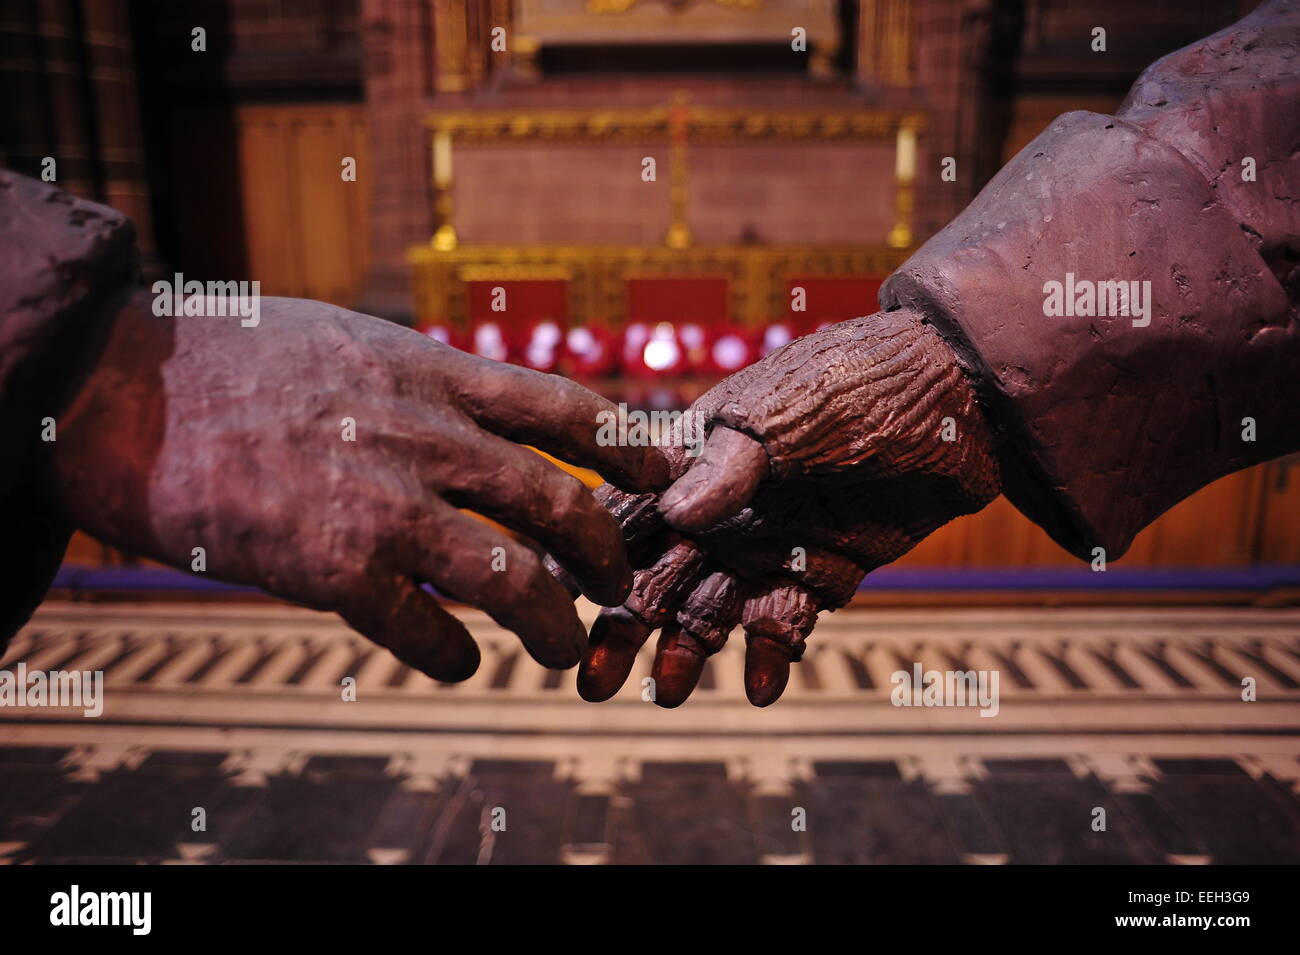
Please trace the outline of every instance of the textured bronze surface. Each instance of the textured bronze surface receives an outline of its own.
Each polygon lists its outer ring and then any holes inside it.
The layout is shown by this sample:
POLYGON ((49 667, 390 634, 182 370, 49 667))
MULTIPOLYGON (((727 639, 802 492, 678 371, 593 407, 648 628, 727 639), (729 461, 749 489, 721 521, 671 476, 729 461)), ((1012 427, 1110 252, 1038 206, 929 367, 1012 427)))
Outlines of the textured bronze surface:
MULTIPOLYGON (((1182 498, 1222 475, 1300 447, 1300 2, 1271 0, 1236 25, 1154 63, 1138 80, 1116 117, 1080 111, 1063 115, 1013 159, 959 216, 904 264, 881 288, 882 313, 836 325, 796 341, 722 382, 695 405, 712 430, 697 462, 674 454, 675 483, 658 502, 666 524, 685 537, 648 551, 643 501, 636 504, 637 565, 655 565, 654 587, 637 585, 627 605, 646 628, 667 623, 655 663, 658 703, 679 705, 700 678, 701 659, 739 622, 748 643, 745 684, 751 702, 764 706, 779 697, 820 611, 844 606, 865 573, 900 556, 948 519, 982 508, 1001 490, 1065 547, 1081 557, 1119 558, 1139 530, 1182 498), (1045 302, 1050 285, 1074 278, 1147 289, 1145 314, 1051 314, 1045 302), (730 574, 740 606, 717 581, 730 574), (661 565, 666 558, 681 563, 676 575, 661 565)), ((628 671, 604 666, 589 650, 582 680, 609 696, 628 671)), ((603 499, 619 516, 634 509, 616 491, 603 499)))
POLYGON ((1122 555, 1136 533, 1170 507, 1220 476, 1300 448, 1300 135, 1300 2, 1273 0, 1232 26, 1154 63, 1141 75, 1115 117, 1078 110, 1061 116, 1002 169, 962 214, 926 244, 883 285, 881 304, 914 307, 938 326, 970 369, 1002 437, 1007 496, 1069 551, 1089 559, 1097 546, 1112 560, 1122 555), (1044 315, 1044 284, 1065 281, 1068 273, 1081 280, 1149 283, 1149 315, 1136 321, 1126 315, 1044 315), (1242 440, 1246 418, 1254 420, 1254 440, 1242 440))
POLYGON ((624 610, 603 612, 580 672, 579 690, 589 700, 608 699, 626 679, 636 652, 655 628, 664 627, 654 662, 655 702, 669 707, 682 703, 699 680, 705 657, 721 648, 733 627, 743 625, 747 637, 746 692, 756 706, 778 699, 820 611, 845 605, 866 572, 899 557, 939 525, 983 506, 999 493, 998 468, 992 435, 971 389, 946 342, 915 313, 901 309, 835 325, 793 343, 717 385, 691 408, 713 425, 704 450, 694 462, 679 448, 668 448, 676 483, 661 496, 657 514, 646 505, 654 495, 633 496, 605 487, 596 495, 624 526, 637 576, 624 610))
POLYGON ((0 238, 8 267, 0 291, 0 348, 4 422, 22 434, 27 455, 5 461, 0 508, 19 537, 5 540, 12 560, 38 556, 35 569, 5 577, 4 640, 38 603, 73 527, 133 554, 262 589, 313 608, 338 611, 354 628, 436 680, 461 680, 474 672, 480 656, 468 633, 421 585, 483 608, 547 667, 577 664, 587 637, 564 589, 547 573, 538 550, 457 509, 471 509, 520 532, 554 555, 593 601, 616 604, 628 595, 632 577, 617 525, 577 480, 515 442, 527 442, 640 491, 664 486, 668 469, 657 448, 601 446, 595 423, 614 406, 571 381, 477 358, 393 324, 319 302, 263 297, 255 327, 208 306, 202 315, 156 316, 152 292, 132 285, 131 227, 111 210, 74 200, 52 187, 5 173, 0 180, 0 238), (57 417, 57 440, 39 441, 44 419, 57 417), (84 354, 93 368, 81 378, 73 374, 84 354))

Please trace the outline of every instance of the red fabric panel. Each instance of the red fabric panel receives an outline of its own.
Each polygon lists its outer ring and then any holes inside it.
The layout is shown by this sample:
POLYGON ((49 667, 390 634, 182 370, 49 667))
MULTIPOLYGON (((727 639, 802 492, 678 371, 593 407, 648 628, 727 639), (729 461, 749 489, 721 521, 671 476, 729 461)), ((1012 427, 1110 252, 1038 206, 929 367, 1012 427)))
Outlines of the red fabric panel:
POLYGON ((518 327, 525 323, 542 319, 550 319, 563 326, 567 317, 566 282, 562 280, 521 280, 517 281, 473 281, 468 283, 468 310, 470 322, 493 321, 505 327, 518 327), (492 311, 492 289, 499 286, 505 290, 507 309, 503 312, 492 311))
POLYGON ((879 310, 877 295, 884 278, 840 277, 792 278, 788 284, 786 299, 787 305, 786 316, 816 321, 830 320, 841 321, 871 314, 879 310), (801 285, 806 291, 806 313, 794 313, 789 310, 790 289, 801 285))
POLYGON ((728 319, 728 280, 724 278, 644 278, 628 280, 628 316, 630 322, 709 322, 722 321, 728 319))

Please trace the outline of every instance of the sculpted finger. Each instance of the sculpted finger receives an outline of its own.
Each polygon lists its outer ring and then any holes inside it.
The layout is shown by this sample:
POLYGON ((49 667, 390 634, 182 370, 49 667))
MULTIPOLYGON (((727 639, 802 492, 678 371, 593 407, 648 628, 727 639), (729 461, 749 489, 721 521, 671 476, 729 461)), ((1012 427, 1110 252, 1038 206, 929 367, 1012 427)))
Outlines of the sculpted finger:
POLYGON ((667 547, 653 564, 635 572, 633 589, 624 604, 625 608, 652 630, 657 629, 672 619, 679 605, 689 593, 700 576, 703 565, 703 556, 694 542, 672 535, 667 547))
POLYGON ((658 642, 652 670, 654 685, 653 703, 665 708, 674 708, 681 705, 688 697, 699 681, 708 653, 699 640, 676 623, 672 622, 664 626, 658 642))
POLYGON ((617 485, 634 491, 661 490, 669 481, 668 463, 657 446, 633 447, 618 439, 618 409, 609 401, 568 379, 491 361, 464 353, 457 353, 449 360, 447 385, 457 397, 459 406, 486 429, 511 440, 532 444, 568 462, 592 468, 617 485), (615 422, 613 429, 606 425, 615 422))
MULTIPOLYGON (((657 511, 655 494, 628 494, 608 483, 593 490, 593 497, 622 528, 623 544, 631 567, 641 568, 654 560, 663 549, 666 527, 657 511)), ((582 589, 575 577, 549 553, 545 560, 546 569, 575 599, 582 589)))
POLYGON ((689 468, 662 496, 659 507, 666 522, 680 531, 689 532, 704 530, 737 513, 749 502, 759 484, 768 472, 769 464, 766 452, 756 440, 741 432, 724 427, 716 427, 710 435, 700 456, 689 468))
POLYGON ((517 634, 532 657, 543 666, 564 670, 573 666, 580 660, 586 641, 585 631, 566 592, 546 571, 539 555, 476 518, 442 505, 433 507, 433 526, 426 531, 425 539, 441 541, 439 546, 412 557, 414 572, 450 597, 481 608, 501 626, 517 634))
POLYGON ((457 682, 467 679, 477 670, 480 660, 479 650, 462 623, 443 609, 432 596, 420 589, 409 576, 399 574, 383 575, 375 574, 364 591, 351 593, 339 608, 340 615, 353 629, 390 652, 405 664, 438 681, 457 682))
MULTIPOLYGON (((778 574, 791 578, 816 593, 822 609, 836 609, 849 603, 866 572, 854 559, 809 542, 792 546, 790 532, 785 524, 775 527, 779 540, 771 536, 772 528, 762 527, 762 536, 737 521, 730 521, 697 535, 695 539, 711 558, 735 572, 740 578, 748 580, 763 579, 778 574)), ((808 534, 799 536, 815 537, 810 528, 808 534)))
POLYGON ((651 562, 657 557, 656 548, 661 552, 663 548, 662 535, 668 530, 659 513, 656 494, 627 494, 608 484, 597 487, 593 493, 595 500, 606 509, 622 529, 624 543, 632 566, 640 568, 651 562))
POLYGON ((787 558, 783 566, 783 571, 817 596, 819 609, 837 609, 846 605, 852 598, 866 573, 856 562, 844 556, 816 548, 808 548, 805 554, 795 554, 787 558))
POLYGON ((846 557, 826 551, 809 550, 805 569, 796 571, 787 567, 787 572, 816 594, 821 609, 838 609, 848 603, 858 591, 858 585, 868 573, 846 557))
POLYGON ((652 630, 624 608, 602 609, 593 625, 588 645, 584 653, 577 681, 578 694, 587 702, 603 702, 613 696, 624 684, 634 664, 636 656, 652 630))
POLYGON ((730 633, 741 621, 744 600, 740 583, 735 576, 725 571, 714 571, 703 578, 684 601, 677 613, 677 621, 683 628, 697 637, 711 655, 722 649, 730 633))
POLYGON ((599 604, 618 605, 626 598, 632 583, 632 570, 628 564, 618 524, 577 479, 561 471, 530 450, 475 428, 473 433, 462 435, 462 452, 474 456, 474 467, 443 467, 435 481, 446 501, 480 512, 536 540, 568 570, 583 593, 599 604))
POLYGON ((767 706, 779 699, 788 683, 790 663, 802 658, 806 639, 814 627, 819 607, 815 596, 803 586, 782 581, 770 584, 745 602, 742 619, 747 641, 745 675, 744 682, 748 699, 755 706, 767 706))
POLYGON ((601 613, 594 626, 578 677, 578 689, 581 696, 592 703, 606 700, 622 686, 631 670, 637 653, 651 632, 670 621, 677 607, 698 577, 704 559, 692 542, 677 537, 653 565, 636 572, 632 592, 621 609, 601 613))
MULTIPOLYGON (((653 495, 644 495, 639 501, 639 509, 637 515, 624 524, 625 542, 629 561, 635 569, 643 569, 655 563, 662 555, 667 544, 679 538, 667 529, 659 518, 653 495)), ((545 558, 546 570, 569 592, 570 596, 576 598, 581 590, 574 576, 549 554, 545 558)))
POLYGON ((664 627, 659 642, 652 672, 655 682, 655 703, 665 707, 676 707, 686 700, 698 684, 706 659, 723 647, 730 632, 740 621, 742 606, 739 584, 731 574, 716 570, 700 581, 678 610, 675 622, 664 627))

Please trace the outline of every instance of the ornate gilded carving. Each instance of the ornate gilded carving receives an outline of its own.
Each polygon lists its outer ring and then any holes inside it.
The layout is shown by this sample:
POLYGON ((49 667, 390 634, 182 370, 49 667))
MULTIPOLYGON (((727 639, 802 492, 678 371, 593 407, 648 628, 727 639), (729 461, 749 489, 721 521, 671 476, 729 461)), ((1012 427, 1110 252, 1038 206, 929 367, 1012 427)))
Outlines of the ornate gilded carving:
MULTIPOLYGON (((588 13, 594 16, 625 13, 648 0, 586 0, 585 8, 588 13)), ((711 2, 721 6, 748 11, 755 11, 763 8, 764 0, 658 0, 662 3, 674 9, 684 9, 695 3, 703 4, 711 2)))
MULTIPOLYGON (((434 131, 447 131, 456 142, 475 145, 505 145, 522 140, 597 143, 666 142, 670 137, 670 106, 644 109, 500 111, 438 111, 429 114, 426 124, 434 131)), ((885 141, 895 138, 900 127, 920 128, 924 120, 922 113, 883 108, 768 110, 690 106, 686 110, 685 125, 688 144, 734 144, 760 140, 770 142, 885 141)))
POLYGON ((679 95, 672 106, 635 110, 437 111, 426 118, 433 140, 437 230, 430 244, 413 249, 408 256, 414 267, 417 314, 424 320, 465 321, 464 283, 478 279, 563 278, 569 282, 569 309, 574 320, 620 320, 626 316, 627 279, 671 275, 728 277, 733 317, 755 324, 786 312, 786 278, 813 275, 886 275, 901 263, 914 238, 911 225, 916 137, 924 121, 921 113, 886 109, 757 110, 695 106, 679 95), (512 144, 539 142, 630 144, 671 144, 670 224, 663 246, 460 246, 451 217, 452 149, 455 143, 508 148, 512 144), (848 247, 765 246, 693 246, 686 216, 687 152, 690 144, 737 145, 754 142, 818 142, 883 141, 896 142, 896 222, 880 246, 848 247))
POLYGON ((907 252, 884 247, 746 246, 698 246, 682 250, 653 246, 465 246, 443 251, 427 245, 414 248, 407 254, 415 273, 416 315, 423 321, 448 321, 461 326, 467 318, 464 290, 465 282, 559 279, 569 283, 569 319, 580 322, 622 322, 627 316, 627 284, 630 279, 666 277, 727 277, 730 314, 743 323, 757 325, 788 312, 788 282, 791 278, 817 276, 886 276, 905 260, 907 252))
POLYGON ((514 11, 519 36, 527 37, 536 49, 548 46, 599 48, 614 44, 633 44, 667 49, 691 44, 732 45, 790 43, 792 26, 800 26, 806 33, 809 74, 819 77, 834 73, 834 58, 842 43, 838 0, 516 0, 514 11))

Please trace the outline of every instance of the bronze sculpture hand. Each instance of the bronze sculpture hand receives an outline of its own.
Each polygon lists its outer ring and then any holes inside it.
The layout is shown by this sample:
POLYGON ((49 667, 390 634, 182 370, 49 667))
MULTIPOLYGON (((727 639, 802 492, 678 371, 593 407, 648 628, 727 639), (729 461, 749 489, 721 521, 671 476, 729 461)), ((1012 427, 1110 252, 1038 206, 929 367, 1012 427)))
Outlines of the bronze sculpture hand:
POLYGON ((593 601, 618 603, 632 580, 616 525, 578 482, 515 441, 529 442, 637 489, 664 486, 668 471, 657 449, 600 447, 594 439, 596 415, 610 404, 570 381, 476 358, 384 321, 309 300, 263 298, 258 327, 242 327, 237 317, 155 317, 147 290, 119 292, 103 353, 60 422, 47 476, 55 511, 68 523, 135 554, 263 589, 316 609, 338 611, 350 625, 413 667, 440 681, 464 680, 475 671, 480 653, 464 627, 421 584, 480 607, 519 636, 537 661, 553 668, 577 663, 586 637, 567 595, 545 571, 535 551, 457 508, 471 508, 535 539, 572 571, 593 601))
POLYGON ((1144 72, 1114 116, 1081 111, 1064 114, 1008 162, 959 216, 922 246, 881 287, 883 312, 808 336, 726 381, 697 404, 714 429, 705 453, 660 500, 601 494, 623 522, 640 572, 626 606, 599 618, 578 681, 586 699, 606 699, 622 683, 650 629, 665 627, 655 664, 656 702, 676 706, 692 690, 704 661, 739 620, 748 634, 746 689, 760 706, 777 699, 820 609, 842 605, 863 573, 897 557, 946 520, 980 508, 1002 490, 1013 504, 1075 556, 1119 558, 1139 531, 1170 507, 1216 478, 1300 448, 1300 288, 1296 268, 1300 72, 1300 6, 1291 0, 1268 0, 1240 22, 1159 60, 1144 72), (1053 289, 1075 288, 1075 277, 1085 280, 1064 311, 1049 304, 1053 289), (678 536, 664 535, 659 510, 678 536))
POLYGON ((845 605, 865 573, 897 558, 951 518, 980 509, 999 493, 999 473, 991 431, 951 349, 932 327, 911 310, 901 309, 838 324, 798 340, 720 383, 692 406, 711 430, 704 451, 694 462, 679 448, 668 448, 676 483, 661 495, 628 495, 606 486, 596 494, 622 523, 637 572, 633 591, 623 607, 600 613, 579 673, 578 690, 589 701, 607 700, 625 681, 637 652, 653 629, 663 627, 653 667, 655 703, 673 707, 684 701, 697 683, 706 657, 719 650, 736 624, 743 624, 747 641, 745 687, 751 703, 764 707, 779 698, 819 611, 845 605))

